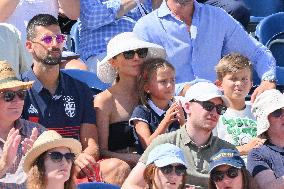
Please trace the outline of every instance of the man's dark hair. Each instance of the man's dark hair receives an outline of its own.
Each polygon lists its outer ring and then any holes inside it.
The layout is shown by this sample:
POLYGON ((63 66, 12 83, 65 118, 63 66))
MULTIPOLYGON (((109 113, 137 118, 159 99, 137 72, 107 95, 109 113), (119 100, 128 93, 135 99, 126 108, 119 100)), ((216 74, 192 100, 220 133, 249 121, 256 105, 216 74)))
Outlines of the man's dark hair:
POLYGON ((38 26, 44 26, 57 25, 59 26, 58 20, 53 16, 48 14, 39 14, 35 16, 28 22, 28 23, 26 31, 27 31, 27 40, 31 40, 35 38, 36 34, 35 27, 38 26))

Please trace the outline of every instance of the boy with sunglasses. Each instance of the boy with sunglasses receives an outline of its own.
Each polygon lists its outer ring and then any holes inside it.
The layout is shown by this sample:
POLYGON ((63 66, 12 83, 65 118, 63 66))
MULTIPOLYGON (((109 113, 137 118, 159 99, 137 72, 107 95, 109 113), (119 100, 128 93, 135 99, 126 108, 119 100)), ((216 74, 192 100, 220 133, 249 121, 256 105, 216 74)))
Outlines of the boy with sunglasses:
POLYGON ((0 131, 0 189, 10 189, 12 188, 25 189, 25 182, 27 178, 23 171, 22 164, 23 157, 27 150, 32 146, 37 137, 46 129, 40 125, 20 118, 23 109, 25 96, 27 91, 32 85, 34 81, 23 82, 17 79, 15 71, 11 67, 9 63, 5 61, 0 61, 0 131))
POLYGON ((235 146, 217 137, 212 135, 212 130, 215 128, 220 115, 224 113, 228 104, 227 99, 223 96, 221 91, 213 83, 205 82, 200 82, 191 86, 186 93, 183 106, 187 116, 186 124, 176 131, 175 131, 161 135, 154 139, 144 152, 135 168, 134 168, 125 182, 122 188, 126 189, 131 188, 143 188, 146 184, 143 180, 137 179, 143 172, 146 166, 145 165, 149 156, 149 152, 157 145, 165 143, 171 143, 181 148, 185 156, 185 158, 188 164, 187 175, 185 181, 188 185, 203 189, 208 188, 209 168, 209 160, 211 156, 218 152, 221 148, 235 149, 235 146))
POLYGON ((253 104, 252 109, 253 114, 257 117, 257 135, 262 138, 267 139, 261 147, 257 148, 251 150, 248 156, 248 169, 254 178, 261 189, 273 188, 274 189, 284 189, 284 139, 284 95, 279 91, 275 89, 271 89, 264 92, 258 96, 253 104))
POLYGON ((227 55, 223 57, 215 67, 217 75, 216 85, 222 90, 224 94, 227 98, 229 102, 229 106, 225 114, 221 115, 218 122, 217 127, 213 131, 214 135, 218 136, 220 138, 237 146, 237 148, 245 160, 249 151, 254 148, 258 147, 263 144, 264 140, 256 137, 257 126, 255 117, 251 114, 251 106, 248 102, 247 104, 245 99, 250 90, 252 86, 252 65, 248 58, 240 54, 236 53, 232 53, 227 55))

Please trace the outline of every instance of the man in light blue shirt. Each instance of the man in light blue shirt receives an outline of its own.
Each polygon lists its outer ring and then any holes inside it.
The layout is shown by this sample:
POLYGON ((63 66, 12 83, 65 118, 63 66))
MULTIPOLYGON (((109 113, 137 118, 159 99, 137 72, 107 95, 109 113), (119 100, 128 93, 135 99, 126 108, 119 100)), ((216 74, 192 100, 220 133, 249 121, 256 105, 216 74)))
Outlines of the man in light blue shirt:
POLYGON ((216 78, 214 67, 223 56, 232 52, 237 52, 249 58, 253 63, 254 67, 262 81, 260 85, 254 92, 252 96, 252 102, 255 97, 266 89, 275 88, 275 60, 270 51, 265 47, 249 36, 239 23, 235 20, 223 10, 209 5, 200 4, 194 0, 167 0, 156 10, 142 18, 137 22, 134 28, 134 32, 144 40, 161 45, 165 48, 170 62, 176 67, 176 79, 177 83, 184 83, 198 78, 202 78, 214 81, 216 78))
POLYGON ((104 57, 106 51, 106 47, 109 40, 113 37, 120 33, 125 32, 132 31, 135 24, 141 17, 151 11, 152 11, 152 7, 155 8, 161 4, 162 0, 81 0, 80 5, 81 6, 80 13, 80 18, 81 22, 80 27, 80 37, 79 52, 82 59, 86 62, 88 66, 91 71, 96 72, 96 62, 104 57))

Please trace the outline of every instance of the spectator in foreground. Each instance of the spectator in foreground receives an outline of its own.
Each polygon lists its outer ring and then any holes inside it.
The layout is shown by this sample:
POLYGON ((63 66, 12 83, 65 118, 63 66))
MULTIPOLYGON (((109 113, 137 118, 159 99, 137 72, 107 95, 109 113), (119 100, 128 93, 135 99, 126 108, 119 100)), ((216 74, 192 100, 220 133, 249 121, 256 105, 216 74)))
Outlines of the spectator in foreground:
POLYGON ((271 89, 273 90, 268 90, 259 95, 255 101, 252 107, 252 113, 256 116, 257 120, 257 135, 262 138, 266 139, 264 145, 259 148, 252 149, 248 156, 248 169, 253 177, 254 177, 260 189, 265 189, 270 188, 277 189, 284 188, 284 149, 284 139, 283 141, 284 133, 284 95, 279 91, 275 89, 271 89))
POLYGON ((165 143, 157 146, 149 153, 149 157, 147 161, 143 176, 145 181, 150 189, 165 189, 169 188, 174 189, 184 188, 185 184, 185 178, 187 166, 182 150, 178 147, 174 145, 169 143, 165 143))
POLYGON ((25 189, 25 182, 27 178, 22 166, 23 161, 23 157, 27 150, 31 147, 38 136, 40 134, 46 129, 40 125, 20 118, 23 109, 24 103, 24 99, 26 95, 27 91, 32 85, 34 81, 23 82, 16 78, 16 74, 9 63, 5 61, 0 61, 0 130, 0 134, 1 138, 0 143, 0 189, 9 189, 14 188, 21 189, 25 189))
POLYGON ((50 130, 42 133, 34 143, 32 147, 25 156, 23 164, 23 170, 27 173, 28 177, 27 182, 27 189, 75 189, 76 187, 74 181, 74 164, 75 156, 81 152, 82 148, 80 142, 74 139, 70 138, 64 138, 59 134, 56 131, 50 130))
POLYGON ((139 179, 139 175, 143 174, 146 167, 146 163, 150 152, 153 148, 160 144, 171 143, 181 148, 185 156, 185 158, 188 164, 187 175, 185 183, 193 187, 201 188, 203 189, 208 188, 209 170, 209 158, 223 148, 235 149, 235 146, 215 136, 212 136, 212 130, 215 128, 220 115, 224 114, 226 110, 226 105, 228 105, 227 99, 223 96, 221 91, 213 83, 203 82, 199 82, 189 88, 185 96, 184 109, 187 115, 186 125, 175 131, 158 136, 147 148, 144 152, 136 166, 131 172, 123 185, 122 189, 137 188, 145 188, 146 184, 143 179, 139 179))
POLYGON ((225 149, 221 149, 220 151, 211 157, 209 166, 210 168, 209 189, 224 189, 228 188, 237 189, 257 189, 256 185, 253 179, 248 171, 245 166, 245 162, 244 161, 237 150, 225 149))

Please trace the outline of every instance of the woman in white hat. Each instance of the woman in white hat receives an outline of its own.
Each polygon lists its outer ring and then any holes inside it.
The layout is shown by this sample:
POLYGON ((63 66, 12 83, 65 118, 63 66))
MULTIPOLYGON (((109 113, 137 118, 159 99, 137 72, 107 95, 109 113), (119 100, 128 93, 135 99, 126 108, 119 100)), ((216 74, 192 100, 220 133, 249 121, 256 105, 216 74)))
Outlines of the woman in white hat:
POLYGON ((175 189, 184 188, 185 182, 185 178, 187 166, 182 150, 178 147, 174 145, 169 143, 164 143, 166 144, 161 144, 157 146, 150 152, 143 175, 145 181, 150 189, 175 189))
POLYGON ((128 122, 133 110, 138 103, 138 92, 136 82, 137 77, 140 73, 140 68, 145 59, 154 57, 161 58, 165 58, 166 54, 164 49, 161 46, 143 41, 137 38, 135 34, 131 32, 127 32, 119 34, 110 40, 107 46, 107 56, 97 65, 97 73, 99 78, 104 82, 114 84, 109 88, 96 96, 94 104, 96 111, 96 115, 99 138, 99 144, 102 156, 108 158, 113 157, 118 158, 126 162, 131 166, 135 166, 138 161, 139 155, 132 153, 134 148, 134 141, 133 128, 129 126, 128 122))
POLYGON ((275 89, 271 89, 265 91, 258 96, 257 97, 252 106, 252 111, 255 116, 257 120, 257 133, 258 137, 267 139, 261 147, 252 149, 249 154, 248 157, 247 167, 251 174, 255 179, 260 188, 263 189, 271 188, 275 189, 280 188, 284 189, 284 121, 284 95, 279 91, 275 89))
POLYGON ((25 156, 23 167, 24 171, 28 174, 27 185, 27 189, 75 189, 76 187, 73 180, 73 176, 74 162, 75 156, 81 152, 82 148, 81 143, 75 139, 69 138, 64 138, 59 134, 56 131, 50 130, 42 133, 34 143, 32 148, 29 150, 25 156))

